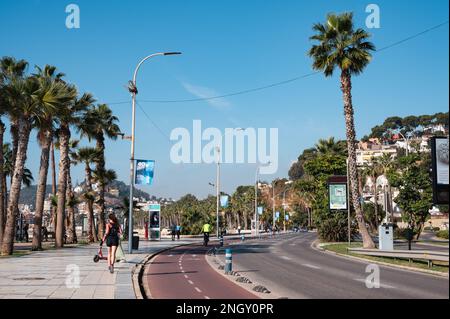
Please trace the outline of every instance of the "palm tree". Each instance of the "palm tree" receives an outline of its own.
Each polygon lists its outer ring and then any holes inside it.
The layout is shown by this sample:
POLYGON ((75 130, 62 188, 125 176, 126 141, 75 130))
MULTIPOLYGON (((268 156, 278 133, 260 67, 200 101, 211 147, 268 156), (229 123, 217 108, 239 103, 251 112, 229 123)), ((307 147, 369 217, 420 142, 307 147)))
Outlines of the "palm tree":
POLYGON ((60 248, 64 246, 65 222, 65 212, 66 196, 68 172, 70 169, 70 143, 71 132, 70 130, 71 126, 79 124, 83 113, 95 102, 91 94, 86 93, 79 98, 74 98, 68 107, 62 109, 57 114, 59 125, 58 133, 59 139, 60 158, 59 165, 58 185, 57 196, 58 203, 57 203, 55 239, 55 247, 60 248))
POLYGON ((24 165, 26 160, 29 138, 33 126, 44 118, 47 113, 57 109, 59 105, 65 103, 72 97, 67 94, 62 95, 57 94, 65 84, 51 81, 33 76, 22 79, 17 79, 13 80, 7 90, 7 96, 8 102, 14 107, 14 117, 18 119, 18 136, 17 151, 15 157, 13 147, 14 167, 14 171, 12 175, 11 189, 8 204, 7 218, 2 248, 2 254, 7 255, 12 254, 18 203, 24 170, 24 165))
MULTIPOLYGON (((35 219, 35 224, 33 230, 32 250, 42 250, 42 236, 41 232, 42 228, 42 221, 44 205, 46 190, 50 151, 54 135, 55 110, 48 110, 37 123, 38 132, 37 136, 39 144, 41 148, 41 153, 39 173, 39 179, 36 192, 35 219)), ((56 74, 56 67, 46 65, 44 69, 42 69, 36 66, 37 73, 33 76, 39 77, 43 82, 55 83, 59 81, 59 85, 55 85, 55 89, 52 93, 63 102, 58 108, 66 107, 71 95, 70 89, 62 82, 61 78, 64 74, 60 73, 56 74), (65 94, 69 94, 68 97, 62 98, 65 94)))
POLYGON ((313 45, 309 52, 309 56, 313 58, 313 69, 324 72, 326 77, 332 76, 335 69, 337 68, 341 70, 340 80, 344 103, 344 108, 349 166, 349 171, 352 203, 355 210, 359 231, 362 237, 364 248, 375 248, 374 243, 367 229, 362 211, 359 203, 358 174, 356 162, 355 137, 356 139, 351 91, 352 87, 351 80, 352 75, 358 75, 362 73, 365 68, 370 62, 372 57, 370 51, 375 51, 375 46, 367 39, 371 36, 361 28, 354 30, 352 13, 344 13, 340 15, 332 14, 328 14, 326 24, 317 23, 313 26, 313 30, 317 33, 309 39, 320 42, 316 45, 313 45))
POLYGON ((74 160, 78 163, 83 163, 85 166, 85 190, 84 197, 87 203, 88 211, 88 238, 89 242, 93 242, 98 240, 97 233, 94 226, 94 206, 95 194, 92 188, 93 175, 91 166, 90 165, 95 162, 101 157, 101 153, 98 149, 90 147, 83 147, 78 150, 73 156, 74 160))
MULTIPOLYGON (((96 164, 96 171, 100 173, 105 170, 105 146, 104 142, 106 137, 113 140, 117 139, 118 135, 121 131, 117 124, 118 118, 114 116, 110 108, 105 104, 100 104, 86 112, 83 121, 79 127, 82 136, 87 136, 90 142, 94 138, 96 141, 96 147, 101 153, 99 160, 96 164)), ((102 238, 105 227, 105 219, 104 215, 105 209, 105 185, 100 185, 98 203, 100 207, 99 220, 99 236, 102 238)))
MULTIPOLYGON (((7 101, 5 91, 6 87, 13 79, 22 77, 28 64, 25 60, 20 60, 18 61, 11 57, 3 57, 0 61, 0 147, 2 147, 4 143, 4 133, 6 129, 1 117, 5 115, 10 115, 11 106, 7 101)), ((6 219, 6 180, 4 184, 4 174, 3 170, 0 170, 0 179, 1 183, 0 188, 0 246, 1 246, 3 238, 6 219)), ((10 118, 11 128, 11 133, 17 133, 17 122, 13 119, 10 118)), ((3 152, 0 149, 0 169, 4 166, 3 152)), ((17 146, 17 134, 12 135, 13 144, 17 146)))
MULTIPOLYGON (((72 244, 77 242, 76 228, 75 217, 75 207, 79 204, 79 200, 75 196, 73 191, 71 174, 70 167, 67 172, 68 176, 67 177, 67 188, 66 193, 67 203, 67 216, 65 226, 67 230, 67 236, 66 243, 72 244)), ((70 140, 70 150, 71 164, 75 164, 78 163, 74 159, 76 156, 76 150, 78 146, 79 142, 78 140, 70 140)))
POLYGON ((383 175, 383 169, 379 162, 378 158, 372 158, 371 163, 370 165, 365 165, 361 173, 362 177, 363 175, 363 180, 367 179, 364 177, 368 177, 372 180, 373 185, 372 189, 374 198, 374 211, 376 223, 376 225, 374 225, 377 230, 379 221, 378 204, 378 191, 376 183, 379 176, 383 175))
POLYGON ((315 147, 317 154, 345 154, 345 142, 343 141, 335 141, 335 137, 331 137, 327 139, 319 139, 318 143, 315 146, 315 147))

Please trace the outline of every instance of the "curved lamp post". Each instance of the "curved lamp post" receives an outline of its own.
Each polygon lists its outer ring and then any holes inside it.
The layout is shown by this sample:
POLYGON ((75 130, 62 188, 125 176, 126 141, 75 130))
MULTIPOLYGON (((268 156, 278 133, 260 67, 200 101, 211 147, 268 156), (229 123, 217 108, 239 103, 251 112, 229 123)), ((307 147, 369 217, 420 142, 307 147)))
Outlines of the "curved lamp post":
POLYGON ((132 254, 133 225, 133 202, 134 174, 134 168, 135 140, 135 112, 136 96, 138 92, 136 84, 137 75, 140 67, 145 61, 156 56, 178 55, 182 52, 162 52, 149 55, 140 61, 137 66, 134 72, 133 79, 129 84, 128 88, 132 96, 132 122, 131 145, 130 170, 130 189, 129 212, 129 216, 128 221, 129 225, 128 244, 128 253, 132 254))

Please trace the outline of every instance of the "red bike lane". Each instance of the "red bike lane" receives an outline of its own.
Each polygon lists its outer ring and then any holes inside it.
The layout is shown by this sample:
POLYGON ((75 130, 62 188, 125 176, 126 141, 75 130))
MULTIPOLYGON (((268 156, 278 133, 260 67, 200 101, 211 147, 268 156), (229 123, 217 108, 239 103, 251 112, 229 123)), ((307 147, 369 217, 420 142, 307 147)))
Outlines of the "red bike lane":
POLYGON ((149 297, 155 299, 258 299, 257 296, 225 278, 214 270, 211 267, 206 260, 206 254, 211 247, 206 247, 199 245, 190 245, 176 248, 166 251, 156 256, 151 263, 147 264, 143 275, 143 279, 146 283, 149 297))

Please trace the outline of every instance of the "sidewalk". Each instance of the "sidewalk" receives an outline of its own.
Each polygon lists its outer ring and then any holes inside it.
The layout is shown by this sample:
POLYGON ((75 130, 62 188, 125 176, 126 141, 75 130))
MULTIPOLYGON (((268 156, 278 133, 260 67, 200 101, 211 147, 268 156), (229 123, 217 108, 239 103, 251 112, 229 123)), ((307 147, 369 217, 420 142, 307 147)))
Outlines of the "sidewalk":
MULTIPOLYGON (((0 258, 0 299, 45 299, 49 298, 56 299, 135 299, 131 271, 135 265, 145 259, 147 255, 178 245, 200 241, 196 239, 183 239, 179 241, 164 239, 160 242, 149 242, 141 239, 138 251, 131 255, 126 254, 126 262, 116 263, 114 275, 109 273, 106 260, 102 260, 97 263, 93 263, 93 258, 98 250, 98 244, 65 249, 36 252, 20 257, 0 258)), ((125 241, 122 246, 125 251, 128 249, 125 241)), ((102 251, 106 256, 106 246, 102 251)))

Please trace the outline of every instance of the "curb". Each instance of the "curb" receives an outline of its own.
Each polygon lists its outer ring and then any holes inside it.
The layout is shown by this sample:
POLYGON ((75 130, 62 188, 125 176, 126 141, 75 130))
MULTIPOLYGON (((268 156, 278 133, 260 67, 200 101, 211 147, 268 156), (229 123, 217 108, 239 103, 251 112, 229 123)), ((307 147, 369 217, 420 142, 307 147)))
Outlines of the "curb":
POLYGON ((364 258, 347 255, 327 250, 319 246, 318 245, 319 240, 314 240, 311 245, 311 248, 317 251, 331 255, 337 256, 351 260, 360 261, 360 262, 377 264, 381 265, 395 269, 400 270, 412 272, 426 274, 448 279, 449 277, 449 272, 445 273, 431 270, 417 268, 399 265, 378 261, 366 259, 364 258))

